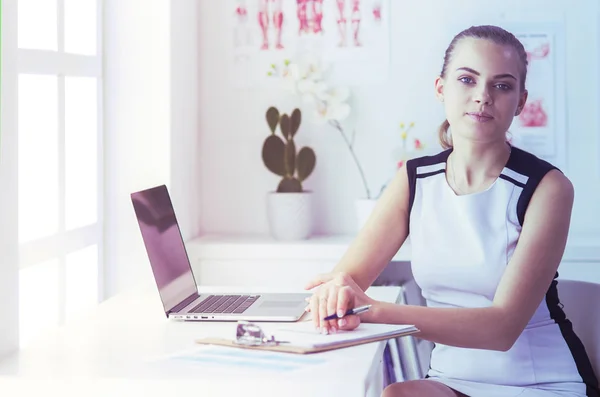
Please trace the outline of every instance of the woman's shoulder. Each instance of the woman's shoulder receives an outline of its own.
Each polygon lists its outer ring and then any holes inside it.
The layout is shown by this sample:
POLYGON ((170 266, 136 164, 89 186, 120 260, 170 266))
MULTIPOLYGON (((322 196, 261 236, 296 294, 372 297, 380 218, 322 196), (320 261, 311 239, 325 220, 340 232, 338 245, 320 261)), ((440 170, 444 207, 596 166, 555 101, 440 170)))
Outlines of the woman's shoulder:
POLYGON ((523 225, 526 212, 534 193, 542 185, 543 195, 550 195, 554 196, 556 191, 572 192, 572 187, 571 183, 561 170, 554 165, 525 150, 512 146, 512 152, 507 167, 511 172, 509 176, 513 179, 521 183, 522 190, 517 203, 517 214, 520 225, 523 225), (558 172, 550 172, 554 170, 558 172))
POLYGON ((560 169, 548 161, 541 158, 530 152, 512 145, 512 152, 506 167, 516 173, 521 175, 526 178, 526 179, 539 182, 547 173, 553 170, 556 170, 562 173, 560 169))
POLYGON ((411 170, 419 167, 430 166, 438 164, 441 164, 446 162, 452 149, 446 149, 439 152, 421 156, 412 158, 406 162, 407 169, 411 170))

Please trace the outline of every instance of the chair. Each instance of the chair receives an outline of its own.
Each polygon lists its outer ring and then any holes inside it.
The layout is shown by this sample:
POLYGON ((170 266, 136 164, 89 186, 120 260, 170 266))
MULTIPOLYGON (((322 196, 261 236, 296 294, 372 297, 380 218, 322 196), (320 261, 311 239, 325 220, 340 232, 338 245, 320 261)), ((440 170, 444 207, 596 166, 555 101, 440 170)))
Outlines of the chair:
MULTIPOLYGON (((388 345, 390 352, 391 367, 393 372, 393 380, 396 382, 419 379, 423 378, 426 372, 423 368, 425 364, 428 368, 428 355, 425 363, 422 356, 422 348, 421 343, 425 343, 430 344, 430 342, 419 339, 409 335, 399 338, 389 340, 388 345)), ((401 293, 396 302, 398 304, 407 304, 410 299, 406 298, 410 295, 411 283, 406 282, 400 285, 401 293)), ((429 348, 426 354, 430 353, 431 348, 429 348)))
POLYGON ((600 377, 600 284, 581 281, 558 279, 557 289, 560 302, 564 305, 563 309, 568 319, 572 322, 574 331, 583 343, 595 373, 597 377, 600 377))
MULTIPOLYGON (((406 336, 401 338, 389 340, 388 345, 390 351, 396 381, 402 381, 419 379, 423 379, 429 368, 430 357, 433 346, 432 342, 412 336, 406 336)), ((401 293, 396 302, 398 304, 425 305, 425 300, 422 296, 421 291, 414 279, 409 262, 391 262, 378 277, 373 284, 376 285, 401 287, 401 293)))

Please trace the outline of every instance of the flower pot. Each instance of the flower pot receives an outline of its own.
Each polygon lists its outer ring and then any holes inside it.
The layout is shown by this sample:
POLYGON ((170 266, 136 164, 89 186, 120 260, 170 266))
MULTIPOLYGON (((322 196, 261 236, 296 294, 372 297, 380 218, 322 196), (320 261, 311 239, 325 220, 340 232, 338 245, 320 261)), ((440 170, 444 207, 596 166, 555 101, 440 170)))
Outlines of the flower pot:
POLYGON ((302 240, 308 238, 311 234, 313 225, 312 218, 312 192, 288 193, 283 193, 271 192, 267 194, 267 212, 270 231, 272 237, 278 240, 302 240))
POLYGON ((377 199, 356 199, 355 203, 355 207, 357 222, 357 230, 360 230, 364 226, 372 212, 377 202, 377 199))

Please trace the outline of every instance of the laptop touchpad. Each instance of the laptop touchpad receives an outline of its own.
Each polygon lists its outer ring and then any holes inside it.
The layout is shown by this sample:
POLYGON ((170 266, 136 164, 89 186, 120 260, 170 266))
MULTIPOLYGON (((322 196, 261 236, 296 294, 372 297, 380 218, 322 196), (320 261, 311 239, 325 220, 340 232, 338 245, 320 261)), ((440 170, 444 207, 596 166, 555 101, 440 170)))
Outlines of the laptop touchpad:
POLYGON ((272 300, 274 301, 264 301, 260 306, 260 308, 292 308, 298 306, 298 302, 296 301, 278 301, 272 300))

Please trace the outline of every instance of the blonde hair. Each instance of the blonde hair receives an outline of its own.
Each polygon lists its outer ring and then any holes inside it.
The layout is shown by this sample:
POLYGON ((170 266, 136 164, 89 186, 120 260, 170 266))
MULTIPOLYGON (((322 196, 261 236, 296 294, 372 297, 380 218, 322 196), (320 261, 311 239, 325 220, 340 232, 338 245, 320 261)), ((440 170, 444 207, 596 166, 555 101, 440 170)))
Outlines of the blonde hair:
POLYGON ((448 130, 450 126, 448 120, 444 120, 444 122, 440 125, 438 133, 439 140, 442 147, 445 150, 453 147, 451 138, 448 134, 448 130))
MULTIPOLYGON (((521 62, 520 85, 521 92, 525 91, 525 83, 527 71, 528 57, 523 45, 513 34, 497 26, 489 25, 483 25, 481 26, 473 26, 459 33, 454 37, 446 50, 442 70, 440 77, 445 78, 446 74, 446 70, 457 43, 464 38, 471 38, 486 39, 500 45, 507 45, 513 47, 516 51, 521 62)), ((438 135, 440 144, 445 149, 453 148, 452 140, 448 133, 450 125, 447 119, 443 121, 439 128, 438 135)))

